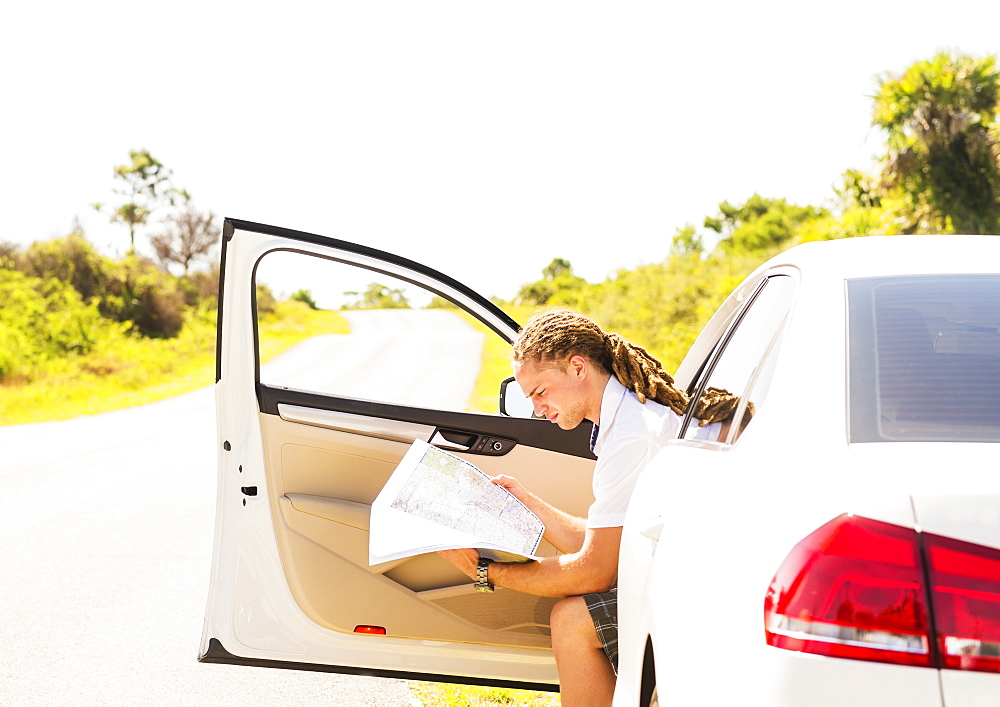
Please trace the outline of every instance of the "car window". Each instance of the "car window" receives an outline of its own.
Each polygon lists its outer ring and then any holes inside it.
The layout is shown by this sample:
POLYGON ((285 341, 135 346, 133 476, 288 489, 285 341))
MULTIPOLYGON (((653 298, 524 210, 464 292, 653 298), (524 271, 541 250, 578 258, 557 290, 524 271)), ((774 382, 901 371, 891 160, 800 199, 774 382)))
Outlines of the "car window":
MULTIPOLYGON (((696 395, 709 388, 719 388, 739 396, 741 400, 734 419, 743 419, 743 425, 733 425, 727 438, 719 441, 734 443, 755 414, 759 413, 764 402, 773 371, 784 323, 791 307, 795 291, 795 281, 791 276, 777 275, 766 279, 724 336, 705 367, 695 390, 696 395)), ((682 435, 688 437, 696 436, 697 420, 688 420, 682 435)))
POLYGON ((256 300, 254 306, 260 384, 391 404, 459 411, 496 412, 500 379, 509 374, 509 367, 497 371, 496 380, 483 387, 490 392, 479 400, 473 395, 480 371, 486 330, 433 292, 385 273, 297 251, 279 250, 263 255, 255 271, 256 300), (298 355, 277 355, 273 352, 286 349, 288 341, 307 333, 307 339, 295 345, 298 355))
POLYGON ((849 428, 851 442, 904 441, 1000 441, 1000 277, 993 275, 939 275, 849 280, 848 284, 849 342, 849 428))

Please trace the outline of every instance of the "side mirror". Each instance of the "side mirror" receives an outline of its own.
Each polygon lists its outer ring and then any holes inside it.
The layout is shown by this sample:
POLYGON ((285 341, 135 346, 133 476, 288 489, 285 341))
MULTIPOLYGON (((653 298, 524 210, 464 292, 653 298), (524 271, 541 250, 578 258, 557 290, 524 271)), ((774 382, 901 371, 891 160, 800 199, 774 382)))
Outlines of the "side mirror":
POLYGON ((531 418, 534 414, 534 407, 531 401, 525 395, 514 377, 510 377, 501 382, 500 393, 500 401, 499 405, 501 413, 508 416, 522 418, 531 418))

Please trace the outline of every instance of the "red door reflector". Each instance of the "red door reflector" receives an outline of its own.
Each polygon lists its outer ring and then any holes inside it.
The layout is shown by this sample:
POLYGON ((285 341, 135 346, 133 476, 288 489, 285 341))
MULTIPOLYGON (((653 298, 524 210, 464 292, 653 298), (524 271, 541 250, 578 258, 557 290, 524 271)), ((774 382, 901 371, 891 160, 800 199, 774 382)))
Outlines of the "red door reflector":
POLYGON ((359 625, 354 628, 354 633, 378 635, 386 635, 386 629, 380 626, 366 625, 359 625))

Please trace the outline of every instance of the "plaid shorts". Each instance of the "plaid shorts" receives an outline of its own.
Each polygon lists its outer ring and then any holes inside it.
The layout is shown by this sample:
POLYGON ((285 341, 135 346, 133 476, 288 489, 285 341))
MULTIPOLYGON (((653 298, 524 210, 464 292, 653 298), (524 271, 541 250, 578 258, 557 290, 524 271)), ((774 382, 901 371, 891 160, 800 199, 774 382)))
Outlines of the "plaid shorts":
POLYGON ((616 674, 618 670, 618 621, 617 598, 617 587, 613 587, 609 592, 585 594, 583 598, 593 621, 597 634, 607 656, 611 662, 616 674))

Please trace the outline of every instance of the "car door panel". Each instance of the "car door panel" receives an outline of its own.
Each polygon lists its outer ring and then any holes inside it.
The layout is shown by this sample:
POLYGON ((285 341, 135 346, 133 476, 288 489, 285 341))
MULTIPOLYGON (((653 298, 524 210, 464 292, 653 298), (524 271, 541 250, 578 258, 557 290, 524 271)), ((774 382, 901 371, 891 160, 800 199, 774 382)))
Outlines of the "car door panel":
MULTIPOLYGON (((200 656, 203 661, 426 678, 552 689, 557 681, 550 650, 549 613, 554 600, 501 589, 490 595, 474 591, 470 580, 435 553, 368 566, 368 518, 373 501, 415 438, 430 441, 471 461, 489 475, 506 474, 517 477, 527 488, 569 512, 583 516, 593 499, 590 484, 594 458, 588 449, 589 430, 562 431, 545 421, 381 401, 261 383, 255 304, 255 265, 267 252, 291 248, 341 263, 357 261, 370 272, 391 273, 450 299, 509 341, 517 326, 475 293, 427 268, 364 247, 245 222, 227 221, 220 321, 217 402, 219 414, 219 497, 211 587, 200 656), (385 636, 356 632, 382 629, 385 636)), ((555 554, 544 542, 538 554, 555 554)))
MULTIPOLYGON (((474 591, 468 579, 442 558, 430 554, 369 568, 367 516, 372 502, 408 448, 408 443, 293 422, 274 415, 261 415, 270 503, 285 576, 300 607, 315 623, 337 631, 352 632, 357 625, 383 625, 395 635, 413 638, 547 647, 548 612, 553 601, 502 590, 486 598, 474 591), (378 574, 388 580, 365 586, 365 593, 345 602, 342 596, 328 589, 345 578, 378 574), (423 611, 427 605, 446 608, 444 613, 423 611), (499 623, 505 625, 505 635, 492 635, 499 623)), ((546 452, 519 445, 502 457, 469 457, 488 474, 544 468, 546 452)), ((571 512, 584 514, 592 498, 576 484, 563 491, 559 502, 571 512)), ((517 474, 528 485, 535 480, 531 471, 517 474)), ((587 461, 580 459, 581 477, 586 475, 587 461)), ((551 554, 555 551, 543 545, 541 554, 551 554)))

